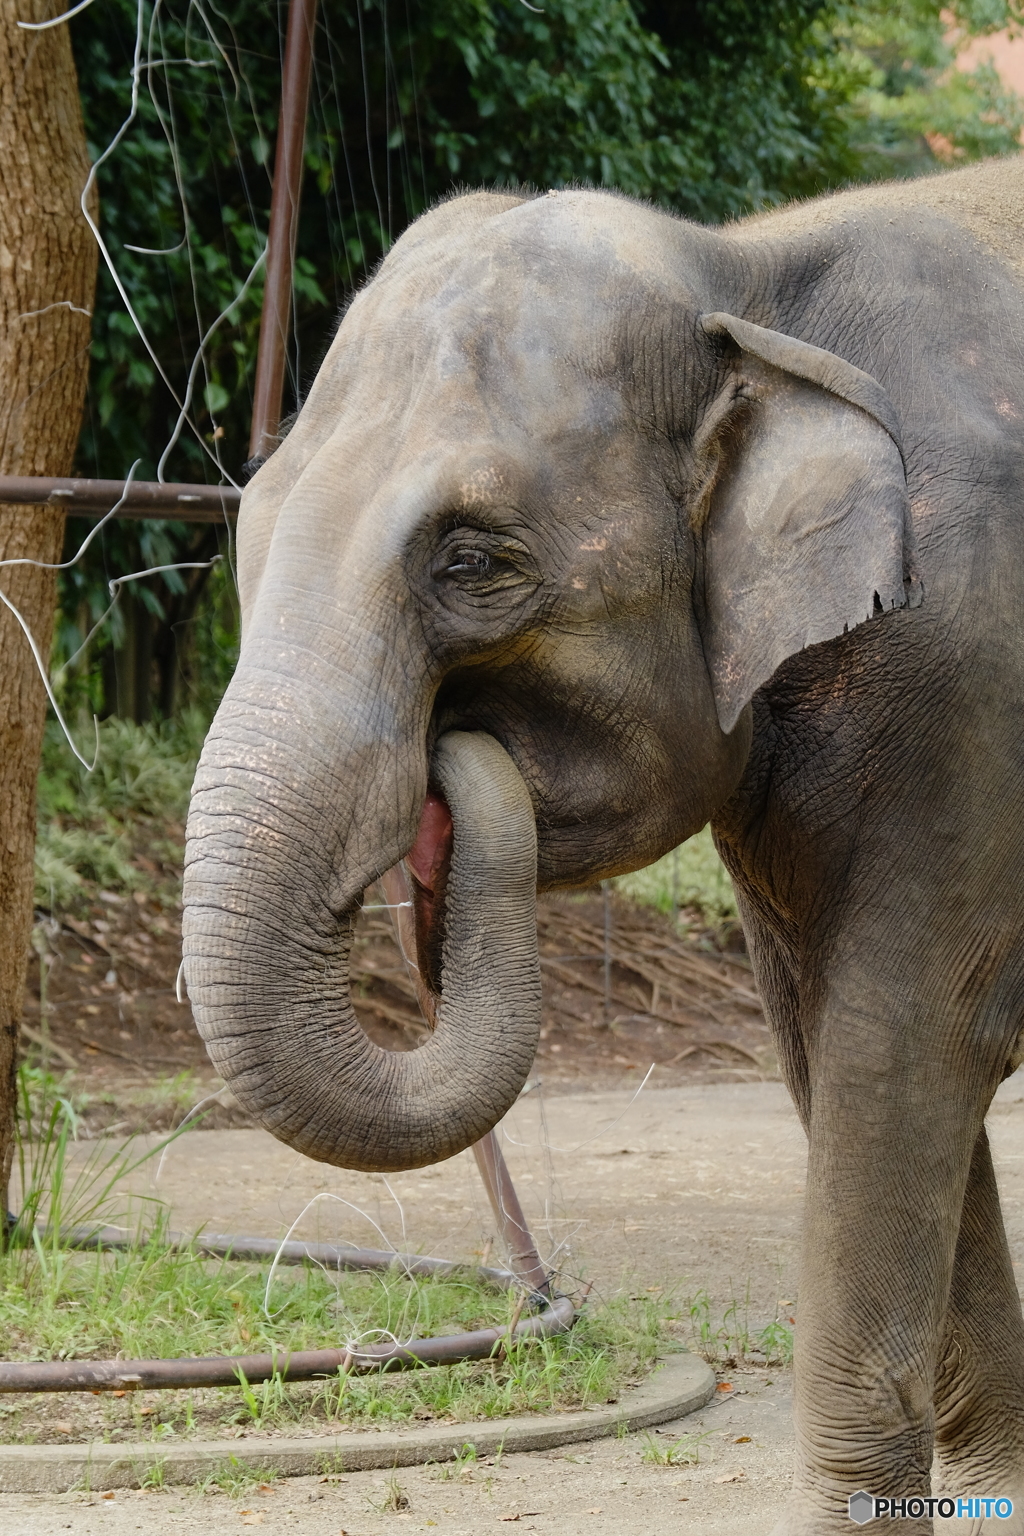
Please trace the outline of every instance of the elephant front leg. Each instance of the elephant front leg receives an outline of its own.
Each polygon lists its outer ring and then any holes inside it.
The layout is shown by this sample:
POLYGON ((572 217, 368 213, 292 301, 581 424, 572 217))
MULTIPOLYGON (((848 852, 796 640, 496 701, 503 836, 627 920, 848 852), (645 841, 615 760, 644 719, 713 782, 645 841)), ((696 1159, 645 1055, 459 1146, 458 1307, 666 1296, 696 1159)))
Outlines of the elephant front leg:
POLYGON ((983 1131, 975 1144, 966 1191, 935 1384, 936 1446, 941 1468, 941 1491, 952 1496, 1008 1497, 1014 1504, 1013 1518, 977 1520, 975 1531, 999 1531, 1017 1536, 1024 1532, 1024 1322, 1003 1226, 987 1135, 983 1131))
MULTIPOLYGON (((850 1536, 849 1496, 859 1491, 894 1499, 929 1499, 934 1433, 934 1372, 972 1146, 978 1125, 965 1130, 963 1104, 955 1108, 930 1064, 897 1057, 908 1034, 875 1027, 868 1042, 864 1020, 832 1019, 817 1035, 810 1074, 809 1161, 796 1349, 796 1416, 798 1463, 793 1494, 776 1536, 850 1536)), ((869 1529, 913 1536, 933 1530, 927 1513, 920 1518, 879 1519, 869 1529)))

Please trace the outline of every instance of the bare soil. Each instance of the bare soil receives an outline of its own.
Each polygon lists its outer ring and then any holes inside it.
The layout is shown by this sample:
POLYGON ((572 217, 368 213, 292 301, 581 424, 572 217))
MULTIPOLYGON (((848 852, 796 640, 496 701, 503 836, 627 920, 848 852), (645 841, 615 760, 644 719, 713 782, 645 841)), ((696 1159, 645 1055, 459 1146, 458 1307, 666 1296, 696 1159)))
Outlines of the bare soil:
MULTIPOLYGON (((723 935, 704 928, 694 912, 679 926, 652 910, 594 892, 541 898, 537 909, 543 992, 543 1024, 534 1075, 557 1093, 621 1087, 624 1072, 642 1074, 655 1062, 660 1087, 698 1082, 760 1080, 777 1076, 776 1059, 739 934, 723 936, 735 948, 721 949, 723 935)), ((180 908, 172 900, 102 891, 78 915, 44 920, 46 954, 33 956, 25 1005, 26 1045, 37 1055, 45 1037, 54 1069, 71 1073, 67 1086, 82 1104, 85 1134, 169 1129, 197 1102, 220 1087, 187 1008, 176 1001, 175 984, 180 962, 180 908), (45 971, 45 1000, 40 999, 40 970, 45 971)), ((357 1016, 375 1042, 395 1050, 413 1049, 426 1035, 407 970, 384 912, 368 910, 359 917, 353 955, 353 992, 357 1016)), ((250 1124, 227 1090, 203 1115, 207 1128, 250 1124)))

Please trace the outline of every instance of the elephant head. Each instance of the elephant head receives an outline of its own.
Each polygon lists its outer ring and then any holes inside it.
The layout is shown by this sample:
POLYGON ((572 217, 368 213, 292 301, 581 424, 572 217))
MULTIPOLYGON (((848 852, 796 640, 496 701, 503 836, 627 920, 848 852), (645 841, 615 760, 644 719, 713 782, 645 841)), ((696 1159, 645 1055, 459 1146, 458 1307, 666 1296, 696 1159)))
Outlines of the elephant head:
POLYGON ((738 243, 606 194, 578 191, 533 199, 480 193, 452 200, 411 226, 348 310, 295 427, 245 490, 237 543, 244 632, 238 668, 210 731, 195 782, 185 877, 184 954, 189 995, 213 1060, 244 1103, 281 1138, 324 1161, 373 1170, 413 1166, 451 1155, 485 1132, 512 1103, 530 1067, 539 1019, 533 890, 579 884, 643 865, 700 828, 738 785, 749 750, 752 695, 788 655, 920 596, 909 550, 907 495, 895 411, 880 384, 848 361, 776 329, 763 273, 738 243), (350 1009, 347 964, 352 918, 369 883, 411 851, 445 881, 438 1031, 416 1052, 388 1053, 369 1043, 350 1009))

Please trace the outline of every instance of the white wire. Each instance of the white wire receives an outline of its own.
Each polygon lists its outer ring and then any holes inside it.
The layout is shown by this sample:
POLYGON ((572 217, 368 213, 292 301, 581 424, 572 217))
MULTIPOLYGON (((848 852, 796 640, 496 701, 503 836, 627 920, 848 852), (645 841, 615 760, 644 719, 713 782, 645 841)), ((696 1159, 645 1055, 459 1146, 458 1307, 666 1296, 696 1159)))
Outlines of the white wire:
POLYGON ((187 423, 192 426, 188 419, 196 377, 200 365, 204 364, 204 349, 214 333, 245 296, 255 277, 266 261, 266 245, 255 262, 241 287, 233 300, 214 320, 201 339, 190 369, 184 398, 180 405, 178 420, 158 463, 157 470, 157 481, 163 483, 166 460, 179 439, 183 426, 187 423))
MULTIPOLYGON (((128 314, 159 375, 181 411, 182 403, 141 323, 107 246, 91 213, 88 204, 101 165, 114 153, 138 114, 139 82, 143 68, 142 55, 144 28, 144 0, 138 0, 136 40, 131 71, 131 103, 129 113, 108 145, 92 164, 80 197, 81 210, 128 314)), ((217 454, 211 452, 196 424, 189 420, 189 424, 201 449, 212 460, 235 488, 240 489, 233 477, 224 469, 217 454)))
MULTIPOLYGON (((15 605, 4 593, 0 591, 0 600, 14 616, 25 635, 52 708, 71 750, 87 772, 93 772, 98 761, 99 745, 98 719, 94 716, 96 743, 92 764, 88 763, 77 748, 55 697, 50 678, 35 640, 25 619, 15 605)), ((28 557, 18 557, 0 560, 0 567, 31 566, 39 569, 61 571, 72 567, 80 560, 99 531, 117 512, 127 499, 133 479, 141 460, 136 460, 129 472, 121 495, 116 503, 91 529, 71 560, 56 563, 44 562, 28 557)), ((113 600, 74 655, 57 673, 58 678, 86 646, 113 609, 123 585, 150 575, 176 569, 208 569, 222 558, 219 554, 204 562, 183 562, 155 567, 113 579, 108 585, 113 600)))
POLYGON ((34 23, 18 21, 17 26, 24 30, 39 31, 46 30, 66 22, 81 12, 94 2, 92 0, 80 0, 80 2, 70 10, 50 20, 40 23, 34 23))
POLYGON ((72 312, 92 319, 92 311, 76 305, 71 300, 62 300, 51 303, 38 310, 23 313, 13 318, 19 321, 42 316, 55 309, 66 308, 72 312))
MULTIPOLYGON (((619 1116, 573 1148, 558 1147, 545 1139, 541 1141, 541 1146, 551 1151, 573 1155, 583 1147, 602 1137, 622 1120, 632 1107, 653 1073, 657 1064, 652 1063, 631 1099, 619 1116)), ((502 1124, 500 1128, 502 1136, 508 1140, 511 1145, 528 1148, 529 1143, 519 1141, 510 1134, 506 1127, 502 1124)))
POLYGON ((276 1253, 267 1279, 263 1307, 265 1315, 271 1320, 275 1314, 271 1313, 268 1306, 271 1284, 285 1244, 289 1241, 296 1228, 310 1209, 321 1200, 333 1200, 354 1211, 370 1223, 378 1233, 387 1248, 398 1256, 397 1250, 377 1223, 364 1210, 332 1192, 319 1192, 309 1200, 292 1223, 280 1244, 276 1253))
POLYGON ((0 560, 0 568, 7 566, 29 565, 44 569, 60 571, 73 567, 82 557, 97 534, 117 513, 128 497, 133 480, 142 460, 138 458, 130 468, 121 495, 110 510, 97 522, 89 532, 76 553, 70 560, 60 563, 44 563, 29 557, 22 557, 0 560))
POLYGON ((157 256, 168 256, 174 254, 183 249, 187 241, 187 233, 175 247, 155 249, 124 243, 123 248, 133 253, 157 256))
POLYGON ((154 1186, 159 1182, 172 1141, 189 1121, 193 1117, 208 1104, 218 1099, 227 1089, 229 1085, 224 1084, 221 1088, 203 1098, 188 1111, 171 1133, 171 1138, 164 1147, 154 1175, 154 1186))
POLYGON ((96 731, 96 744, 92 763, 88 762, 82 755, 75 744, 57 701, 36 642, 27 623, 17 608, 4 593, 0 590, 0 601, 10 611, 21 628, 27 640, 52 708, 73 753, 90 774, 94 769, 98 760, 99 748, 98 721, 94 715, 94 724, 96 731))

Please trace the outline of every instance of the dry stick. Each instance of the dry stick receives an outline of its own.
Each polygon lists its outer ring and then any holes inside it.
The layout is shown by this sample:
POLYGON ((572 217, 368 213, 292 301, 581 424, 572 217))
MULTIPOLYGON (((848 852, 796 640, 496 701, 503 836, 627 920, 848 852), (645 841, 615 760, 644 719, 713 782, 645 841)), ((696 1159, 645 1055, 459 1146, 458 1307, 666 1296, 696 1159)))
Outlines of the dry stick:
POLYGON ((20 1034, 37 1046, 62 1060, 73 1070, 78 1070, 79 1064, 76 1058, 49 1037, 27 1025, 22 1019, 20 1026, 20 1034))
POLYGON ((528 1298, 528 1293, 524 1291, 518 1297, 507 1332, 501 1339, 495 1357, 497 1363, 503 1363, 507 1355, 507 1347, 512 1341, 528 1298))

